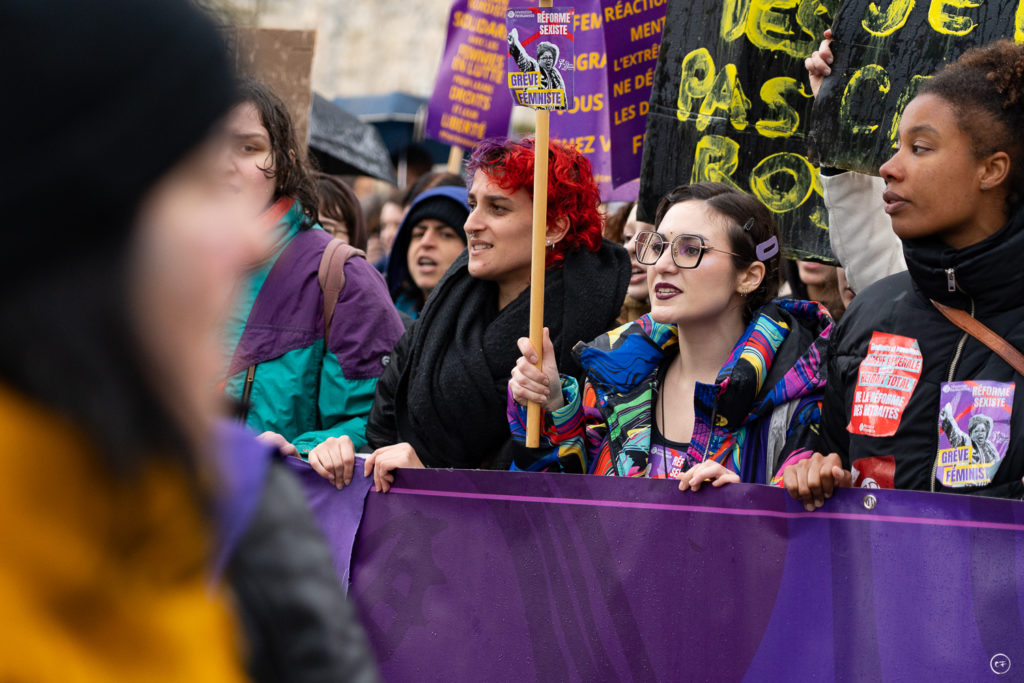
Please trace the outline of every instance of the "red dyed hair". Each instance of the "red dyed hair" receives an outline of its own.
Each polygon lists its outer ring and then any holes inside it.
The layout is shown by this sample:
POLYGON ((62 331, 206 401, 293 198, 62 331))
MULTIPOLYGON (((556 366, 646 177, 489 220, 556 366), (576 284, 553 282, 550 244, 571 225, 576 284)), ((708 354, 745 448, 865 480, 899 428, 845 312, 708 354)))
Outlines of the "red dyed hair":
MULTIPOLYGON (((562 263, 567 254, 584 248, 592 252, 598 251, 602 243, 603 217, 599 210, 600 198, 589 161, 574 147, 561 143, 549 143, 548 199, 547 222, 552 226, 558 219, 568 218, 569 227, 564 237, 547 251, 546 268, 551 268, 562 263)), ((484 140, 475 148, 467 165, 467 173, 471 179, 481 169, 500 187, 510 192, 526 189, 532 200, 535 139, 527 138, 517 142, 506 138, 484 140)))

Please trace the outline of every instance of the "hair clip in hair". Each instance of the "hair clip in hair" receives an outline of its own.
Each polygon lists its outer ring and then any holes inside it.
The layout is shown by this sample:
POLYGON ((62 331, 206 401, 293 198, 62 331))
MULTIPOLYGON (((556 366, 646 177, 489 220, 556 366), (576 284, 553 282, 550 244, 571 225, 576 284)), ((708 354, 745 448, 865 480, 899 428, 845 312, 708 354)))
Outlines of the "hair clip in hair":
POLYGON ((750 232, 754 224, 754 218, 752 217, 747 220, 742 229, 746 232, 750 232))
POLYGON ((770 238, 760 243, 756 247, 756 255, 759 261, 765 262, 779 253, 779 242, 777 236, 773 236, 770 238))

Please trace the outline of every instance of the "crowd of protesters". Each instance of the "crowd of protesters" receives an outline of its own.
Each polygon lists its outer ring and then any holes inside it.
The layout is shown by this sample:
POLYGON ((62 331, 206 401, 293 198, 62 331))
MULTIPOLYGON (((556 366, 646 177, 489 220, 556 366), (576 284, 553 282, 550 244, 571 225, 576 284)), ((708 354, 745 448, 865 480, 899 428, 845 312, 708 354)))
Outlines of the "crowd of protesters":
MULTIPOLYGON (((3 44, 29 54, 43 35, 63 46, 7 83, 15 99, 48 89, 66 92, 68 107, 4 109, 0 121, 10 135, 0 198, 7 224, 0 309, 1 536, 0 595, 15 629, 0 641, 0 679, 37 680, 74 669, 82 680, 149 680, 154 669, 170 680, 375 680, 370 652, 335 579, 326 545, 280 459, 300 458, 339 489, 364 476, 386 493, 400 468, 477 468, 677 479, 682 492, 739 482, 781 486, 813 511, 842 486, 860 485, 1024 498, 1024 396, 1011 390, 1022 368, 1011 352, 1024 346, 1024 272, 1014 261, 1024 230, 1024 47, 1005 40, 971 50, 924 82, 900 119, 897 147, 876 178, 829 168, 821 169, 837 265, 790 261, 771 210, 752 195, 720 183, 681 184, 661 199, 651 225, 637 221, 637 203, 603 206, 588 159, 569 144, 549 144, 543 348, 528 341, 535 145, 532 138, 486 140, 471 152, 465 174, 425 173, 407 188, 359 198, 347 182, 311 168, 284 103, 266 84, 234 75, 215 26, 191 5, 173 0, 109 0, 85 10, 69 0, 19 4, 17 20, 0 26, 3 44), (885 424, 867 418, 863 395, 886 362, 914 375, 904 402, 887 406, 885 424), (966 383, 1007 399, 1005 417, 977 415, 962 429, 945 398, 966 383), (950 475, 937 460, 939 434, 970 452, 971 477, 950 475), (541 446, 525 446, 527 404, 542 406, 541 446)), ((814 92, 833 63, 828 34, 806 64, 814 92)))

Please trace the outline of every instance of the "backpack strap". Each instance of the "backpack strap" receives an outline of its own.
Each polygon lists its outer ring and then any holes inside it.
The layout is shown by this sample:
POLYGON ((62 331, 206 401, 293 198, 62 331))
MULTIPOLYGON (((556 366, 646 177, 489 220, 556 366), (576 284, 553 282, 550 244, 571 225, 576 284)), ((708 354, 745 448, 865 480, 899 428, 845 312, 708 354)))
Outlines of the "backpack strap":
POLYGON ((345 243, 341 239, 335 238, 328 243, 322 256, 318 272, 318 281, 323 294, 323 313, 325 346, 329 341, 329 335, 335 309, 345 284, 344 266, 347 261, 354 256, 365 257, 365 252, 345 243))
POLYGON ((978 340, 989 348, 1015 369, 1018 374, 1024 375, 1024 355, 1003 338, 968 313, 964 311, 946 306, 934 300, 930 300, 936 309, 955 325, 978 340))

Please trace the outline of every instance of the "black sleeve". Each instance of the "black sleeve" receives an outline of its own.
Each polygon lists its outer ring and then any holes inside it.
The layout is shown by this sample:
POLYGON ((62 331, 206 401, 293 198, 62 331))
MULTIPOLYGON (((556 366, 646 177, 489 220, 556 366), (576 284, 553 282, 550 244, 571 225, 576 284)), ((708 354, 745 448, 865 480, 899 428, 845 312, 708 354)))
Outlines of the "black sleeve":
POLYGON ((399 442, 395 409, 395 399, 405 364, 408 362, 409 349, 417 326, 415 322, 406 331, 397 343, 390 357, 390 361, 377 383, 373 405, 367 422, 366 433, 368 445, 371 450, 394 444, 399 442))
POLYGON ((839 454, 846 469, 850 469, 849 446, 850 436, 846 428, 850 417, 847 413, 846 401, 849 379, 843 371, 848 363, 843 361, 838 352, 840 339, 842 335, 842 327, 837 325, 829 339, 826 362, 828 375, 822 402, 821 419, 821 445, 823 454, 834 452, 839 454))
POLYGON ((321 532, 310 512, 298 483, 281 463, 275 461, 270 467, 262 496, 252 520, 228 565, 228 576, 237 598, 239 616, 247 641, 247 670, 256 682, 284 681, 312 682, 345 681, 373 682, 379 680, 374 660, 363 630, 339 583, 332 557, 321 532))

